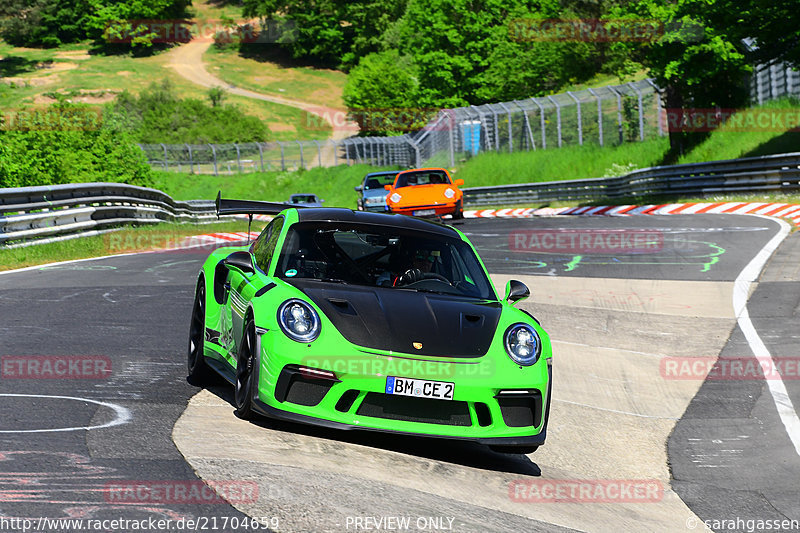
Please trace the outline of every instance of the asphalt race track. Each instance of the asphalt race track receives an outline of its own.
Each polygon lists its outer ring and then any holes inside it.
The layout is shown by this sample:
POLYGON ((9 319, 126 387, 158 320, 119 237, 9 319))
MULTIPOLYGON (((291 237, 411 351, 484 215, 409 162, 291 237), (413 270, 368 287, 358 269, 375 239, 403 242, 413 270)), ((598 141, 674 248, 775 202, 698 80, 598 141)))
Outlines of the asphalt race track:
MULTIPOLYGON (((794 406, 800 406, 798 304, 800 297, 800 241, 796 233, 787 237, 750 291, 748 308, 753 327, 775 360, 786 360, 780 380, 752 376, 720 378, 672 373, 666 362, 753 358, 753 351, 734 309, 739 275, 780 231, 779 223, 763 217, 726 215, 664 217, 476 219, 458 225, 473 241, 501 292, 507 279, 523 279, 533 295, 519 305, 536 315, 554 339, 554 398, 547 444, 532 455, 502 455, 476 444, 323 429, 265 420, 250 424, 233 416, 232 387, 220 386, 202 390, 185 382, 185 356, 195 276, 208 250, 197 249, 121 256, 35 268, 0 275, 0 517, 37 520, 44 518, 170 520, 170 530, 247 531, 240 523, 249 516, 276 531, 393 531, 407 528, 412 531, 704 531, 704 520, 719 531, 748 530, 746 520, 800 520, 800 455, 776 404, 774 388, 779 381, 794 406), (572 502, 554 496, 532 500, 528 487, 568 488, 577 485, 607 489, 610 484, 646 487, 643 497, 593 499, 588 491, 572 502), (72 359, 93 362, 68 380, 47 373, 43 364, 72 359), (216 486, 234 505, 207 495, 201 478, 216 486), (129 490, 137 484, 159 489, 145 493, 129 490), (201 522, 185 528, 187 518, 201 522)), ((0 522, 0 532, 21 531, 20 522, 0 522)), ((50 524, 39 531, 76 531, 50 524)))

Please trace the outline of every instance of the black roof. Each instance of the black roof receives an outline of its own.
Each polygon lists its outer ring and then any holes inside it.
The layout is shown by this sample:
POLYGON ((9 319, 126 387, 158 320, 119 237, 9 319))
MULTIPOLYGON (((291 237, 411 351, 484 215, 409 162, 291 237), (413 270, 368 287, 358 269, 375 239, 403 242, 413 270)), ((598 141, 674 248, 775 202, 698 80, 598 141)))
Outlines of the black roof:
POLYGON ((321 208, 307 207, 298 210, 298 221, 303 222, 319 221, 324 222, 344 222, 358 224, 389 226, 427 232, 449 237, 460 238, 456 230, 446 225, 432 221, 399 214, 388 214, 364 211, 355 211, 345 208, 321 208))

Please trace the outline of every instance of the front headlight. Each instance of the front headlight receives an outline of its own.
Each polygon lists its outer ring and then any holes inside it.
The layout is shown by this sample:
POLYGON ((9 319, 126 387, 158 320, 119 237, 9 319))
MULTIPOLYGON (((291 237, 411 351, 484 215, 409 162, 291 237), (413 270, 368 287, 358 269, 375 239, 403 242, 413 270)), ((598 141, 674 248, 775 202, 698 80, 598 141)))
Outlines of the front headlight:
POLYGON ((507 353, 512 360, 516 363, 523 366, 529 366, 535 364, 541 353, 541 340, 536 330, 527 324, 518 323, 511 326, 506 330, 505 337, 505 346, 507 353))
POLYGON ((304 301, 297 299, 290 299, 283 303, 278 310, 278 321, 283 332, 291 339, 303 343, 310 343, 318 337, 320 330, 320 322, 319 317, 315 310, 304 301))

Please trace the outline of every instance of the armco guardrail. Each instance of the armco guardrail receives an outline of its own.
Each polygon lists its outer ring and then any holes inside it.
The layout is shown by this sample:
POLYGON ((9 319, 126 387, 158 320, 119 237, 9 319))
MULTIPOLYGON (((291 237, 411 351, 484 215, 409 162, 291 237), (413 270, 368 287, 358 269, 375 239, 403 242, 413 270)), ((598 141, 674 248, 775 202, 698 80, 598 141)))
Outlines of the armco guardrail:
MULTIPOLYGON (((217 219, 212 201, 176 201, 162 191, 129 185, 109 183, 90 183, 37 187, 0 189, 0 246, 13 247, 97 234, 127 224, 143 224, 167 221, 209 222, 217 219)), ((518 205, 557 201, 589 202, 656 195, 702 196, 721 193, 792 191, 800 190, 800 153, 778 155, 643 169, 621 177, 588 179, 500 186, 464 188, 465 206, 518 205)))
POLYGON ((0 189, 0 243, 9 247, 61 240, 100 233, 125 224, 144 224, 168 221, 203 222, 217 219, 212 201, 199 201, 181 202, 158 190, 116 183, 87 183, 0 189))
POLYGON ((588 179, 498 186, 464 188, 465 206, 506 205, 517 205, 556 201, 569 201, 588 202, 612 199, 660 195, 702 196, 722 193, 795 191, 800 189, 800 152, 778 155, 649 168, 636 171, 622 177, 588 179))

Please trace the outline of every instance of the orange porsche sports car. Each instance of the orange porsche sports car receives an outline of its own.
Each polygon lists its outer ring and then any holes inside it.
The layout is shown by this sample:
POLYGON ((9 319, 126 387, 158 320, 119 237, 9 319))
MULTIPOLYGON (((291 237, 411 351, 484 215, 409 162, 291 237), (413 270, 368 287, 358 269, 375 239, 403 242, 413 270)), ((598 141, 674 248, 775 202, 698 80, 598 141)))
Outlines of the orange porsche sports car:
POLYGON ((390 212, 416 216, 437 216, 452 215, 454 219, 463 218, 463 192, 457 188, 465 182, 461 179, 452 180, 447 170, 440 168, 423 168, 410 170, 398 173, 393 184, 384 186, 387 191, 386 203, 390 212))

